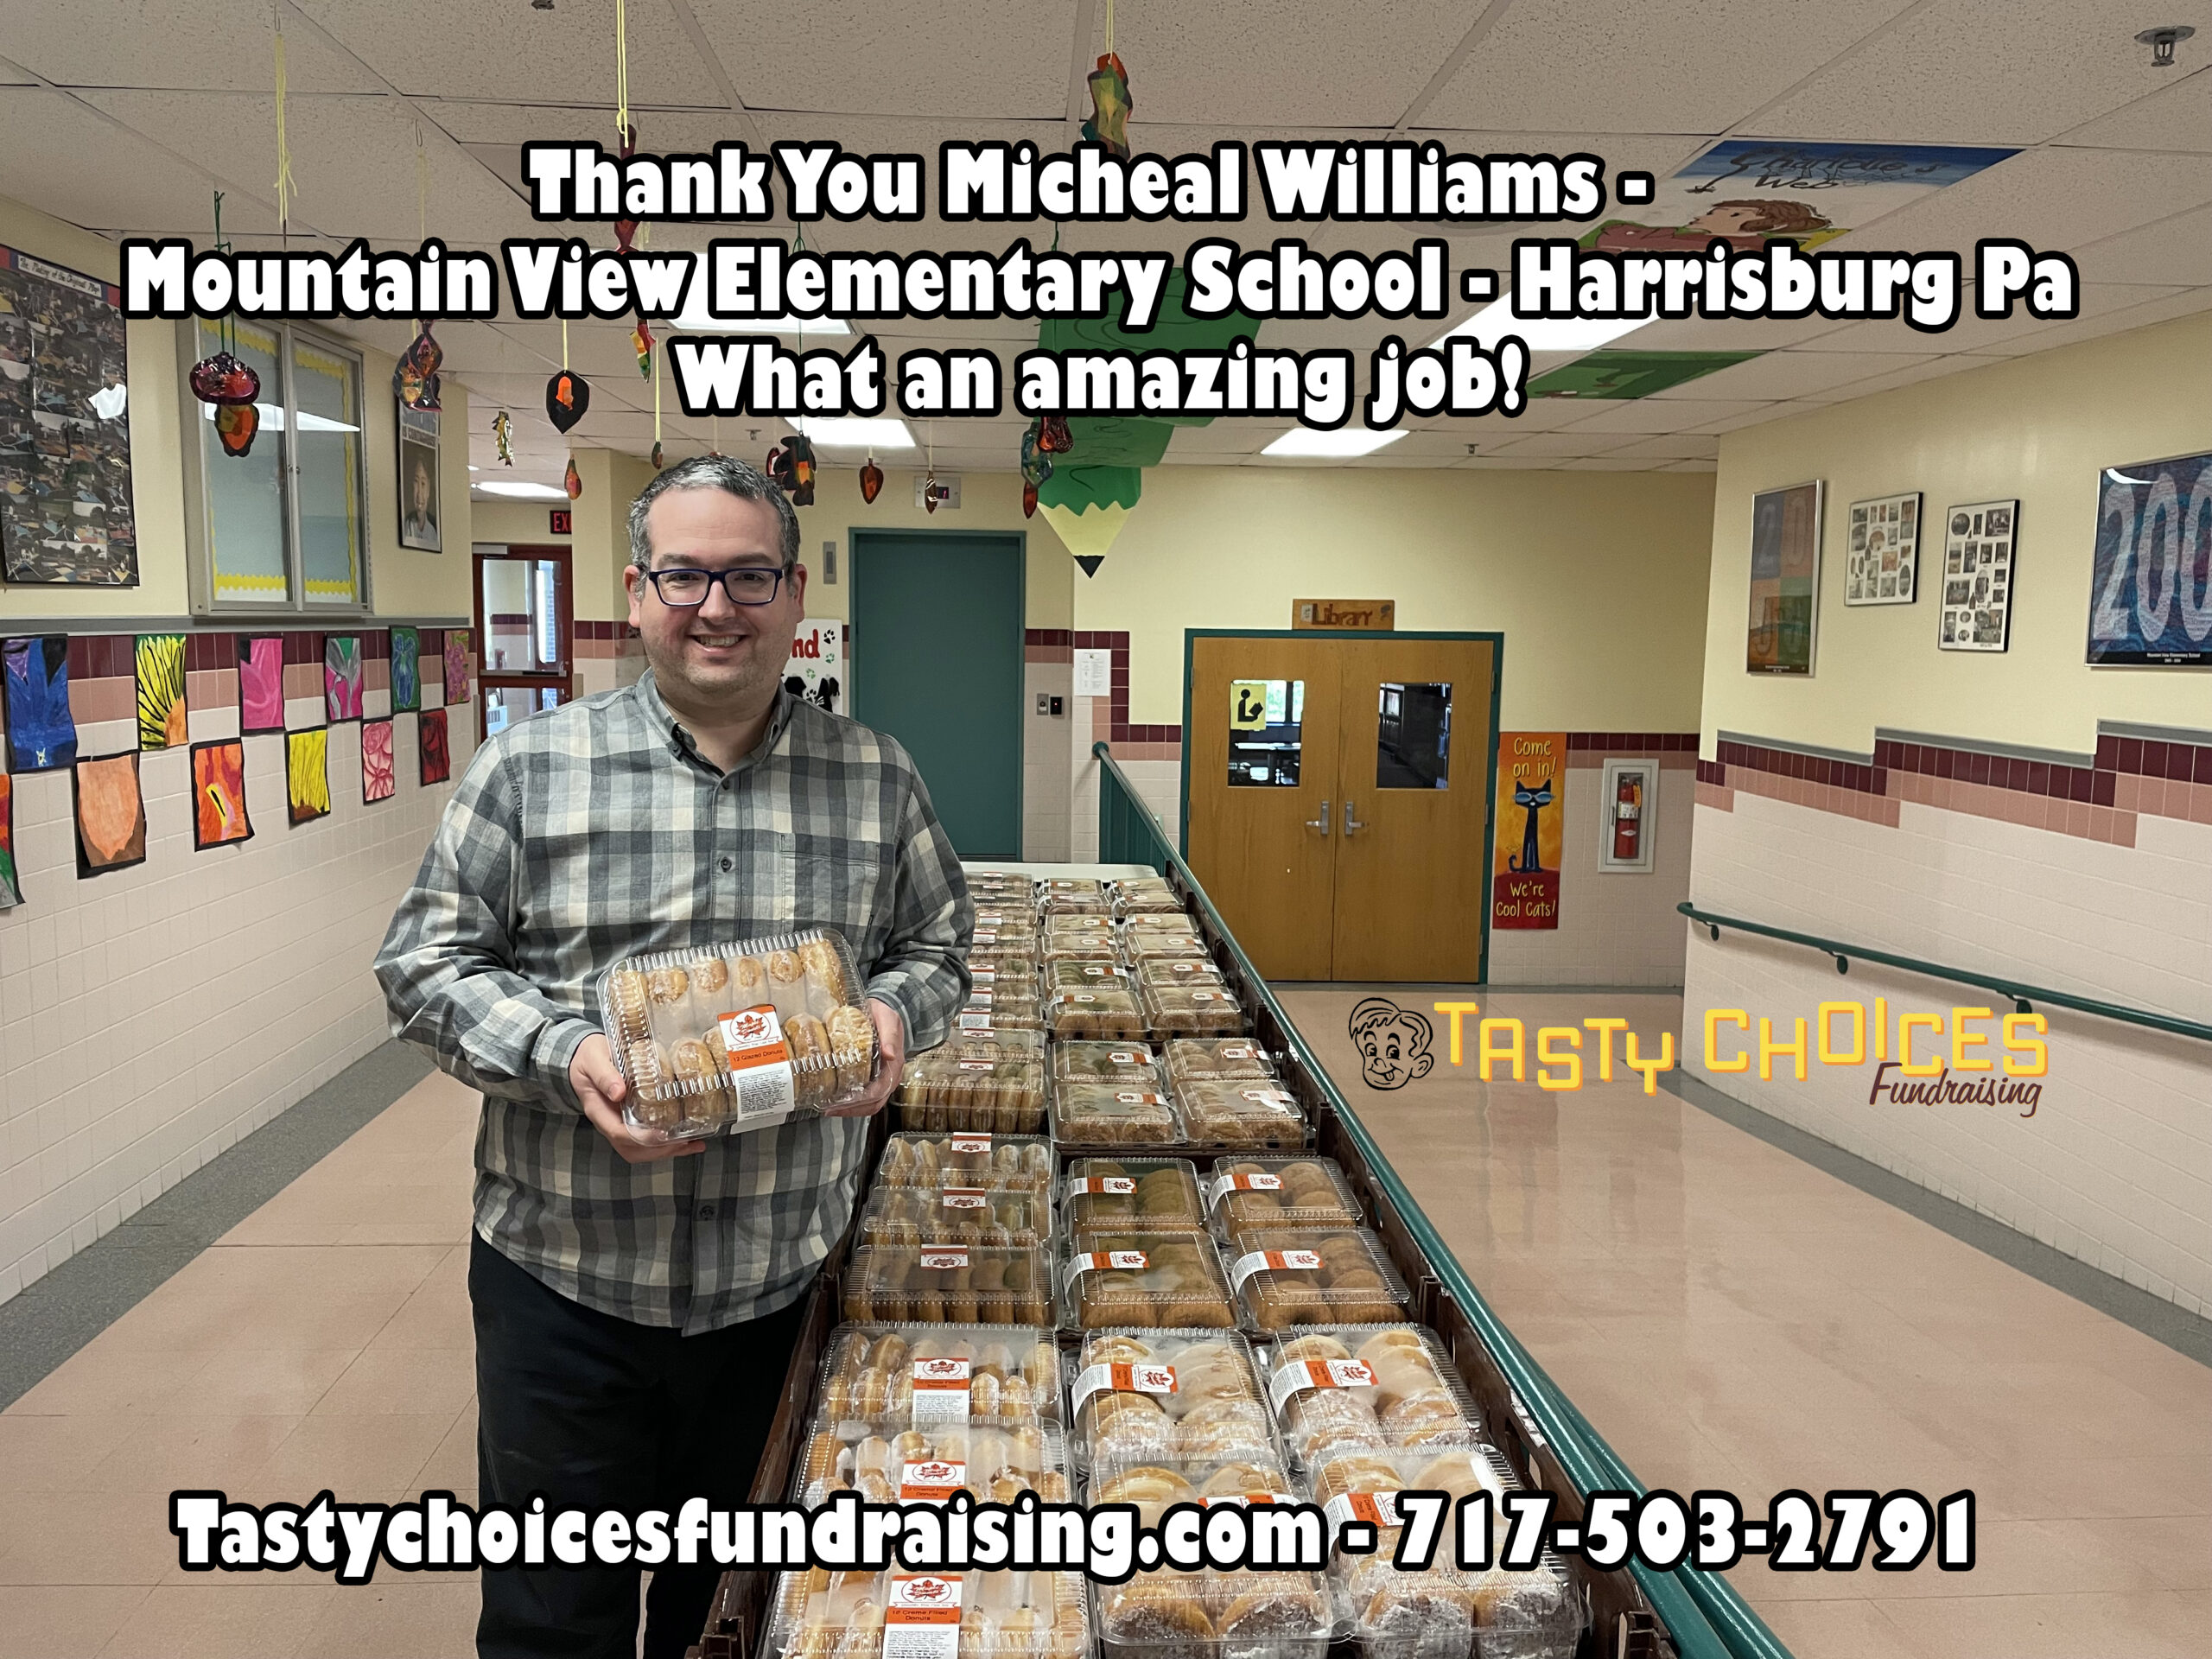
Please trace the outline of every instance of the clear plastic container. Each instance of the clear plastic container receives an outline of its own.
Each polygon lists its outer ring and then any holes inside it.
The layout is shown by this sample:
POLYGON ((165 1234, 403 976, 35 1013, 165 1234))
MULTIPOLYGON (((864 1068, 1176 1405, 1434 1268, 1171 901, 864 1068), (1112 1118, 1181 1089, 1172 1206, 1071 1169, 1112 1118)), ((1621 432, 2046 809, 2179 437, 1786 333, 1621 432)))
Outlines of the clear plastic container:
MULTIPOLYGON (((836 1573, 818 1569, 783 1573, 778 1581, 761 1651, 763 1659, 1087 1659, 1090 1652, 1084 1575, 1074 1573, 973 1572, 960 1573, 902 1571, 836 1573)), ((1065 1477, 1047 1470, 1037 1489, 1066 1492, 1065 1477)))
POLYGON ((1140 994, 1147 1027, 1154 1035, 1235 1035, 1245 1031, 1245 1018, 1233 994, 1222 984, 1200 984, 1189 986, 1147 984, 1141 986, 1140 994))
POLYGON ((1258 1354, 1279 1428, 1287 1447, 1310 1470, 1341 1452, 1471 1445, 1480 1441, 1479 1418, 1470 1395, 1433 1332, 1416 1325, 1337 1326, 1303 1331, 1259 1346, 1258 1354))
MULTIPOLYGON (((1070 1416, 1084 1466, 1095 1468, 1148 1464, 1166 1459, 1259 1459, 1275 1471, 1265 1485, 1238 1484, 1233 1491, 1285 1493, 1293 1491, 1280 1471, 1272 1421, 1254 1359, 1243 1338, 1235 1332, 1144 1329, 1092 1332, 1083 1342, 1070 1392, 1070 1416)), ((1205 1478, 1192 1481, 1205 1495, 1205 1478)))
MULTIPOLYGON (((814 1427, 840 1432, 849 1424, 890 1438, 909 1428, 957 1425, 1058 1427, 1061 1420, 1059 1357, 1051 1332, 1023 1328, 875 1324, 842 1325, 825 1344, 814 1427)), ((861 1436, 843 1431, 836 1438, 848 1443, 861 1436)))
POLYGON ((1052 1234, 1052 1205, 1048 1194, 1032 1191, 959 1185, 955 1178, 934 1186, 878 1185, 868 1196, 857 1231, 860 1243, 881 1247, 914 1242, 925 1249, 931 1244, 1011 1244, 1026 1249, 1048 1245, 1052 1234))
POLYGON ((1088 1505, 1124 1502, 1137 1508, 1141 1525, 1156 1528, 1167 1509, 1175 1505, 1293 1503, 1300 1500, 1278 1452, 1269 1444, 1255 1447, 1233 1446, 1217 1454, 1161 1452, 1150 1457, 1124 1457, 1110 1453, 1092 1465, 1084 1488, 1088 1505))
POLYGON ((1238 1147, 1294 1149, 1305 1145, 1307 1121, 1295 1097, 1275 1082, 1208 1078, 1187 1081, 1177 1089, 1174 1095, 1183 1116, 1187 1135, 1192 1141, 1238 1147))
POLYGON ((1081 1330, 1154 1327, 1229 1330, 1236 1323, 1228 1284, 1210 1238, 1203 1233, 1108 1232, 1101 1230, 1078 1240, 1061 1266, 1065 1324, 1081 1330))
POLYGON ((1056 1142, 1071 1146, 1166 1146, 1183 1139, 1180 1121, 1166 1095, 1156 1088, 1101 1084, 1066 1083, 1055 1086, 1051 1109, 1052 1134, 1056 1142))
POLYGON ((977 901, 974 924, 974 936, 982 942, 1033 939, 1039 932, 1039 922, 1033 908, 1026 898, 1017 899, 1010 898, 1003 900, 977 901))
POLYGON ((1174 987, 1224 988, 1227 983, 1210 959, 1185 957, 1147 957, 1135 959, 1133 969, 1135 977, 1140 987, 1174 987))
POLYGON ((1136 997, 1123 982, 1101 980, 1093 989, 1057 989, 1049 994, 1046 1008, 1047 1028, 1054 1037, 1065 1039, 1143 1039, 1148 1033, 1146 1016, 1136 997))
POLYGON ((723 947, 675 950, 625 957, 602 976, 599 992, 602 1024, 628 1088, 625 1119, 639 1134, 666 1141, 747 1132, 850 1103, 864 1094, 877 1073, 878 1049, 874 1025, 862 1003, 863 986, 845 940, 831 929, 810 929, 723 947))
POLYGON ((1065 1230, 1077 1240, 1098 1231, 1203 1232, 1206 1226, 1196 1167, 1188 1160, 1088 1157, 1071 1160, 1060 1193, 1065 1230))
POLYGON ((1277 1076, 1265 1051, 1252 1038, 1185 1038, 1168 1040, 1163 1046, 1163 1062, 1171 1084, 1204 1080, 1272 1081, 1277 1076))
MULTIPOLYGON (((872 1228, 866 1216, 843 1281, 843 1317, 852 1322, 1035 1325, 1052 1323, 1049 1236, 1039 1233, 1031 1243, 1019 1243, 1014 1230, 1001 1226, 929 1226, 888 1218, 872 1228)), ((886 1188, 872 1199, 899 1200, 928 1196, 886 1188)))
POLYGON ((1093 1586, 1094 1615, 1101 1650, 1110 1659, 1325 1659, 1334 1620, 1325 1584, 1318 1574, 1289 1572, 1185 1573, 1163 1569, 1138 1574, 1121 1586, 1093 1586))
POLYGON ((1185 914, 1185 907, 1179 896, 1163 882, 1157 885, 1117 884, 1113 898, 1116 914, 1124 918, 1139 914, 1178 915, 1185 914))
POLYGON ((1124 923, 1125 929, 1132 932, 1179 933, 1198 938, 1198 925, 1194 918, 1179 912, 1172 913, 1162 912, 1139 912, 1128 917, 1124 923))
POLYGON ((1585 1624, 1581 1600, 1560 1560, 1548 1554, 1533 1570, 1458 1568, 1448 1539, 1425 1571, 1402 1571, 1392 1564, 1401 1536, 1395 1495, 1405 1491, 1441 1491, 1452 1502, 1481 1491, 1491 1495, 1493 1524, 1491 1559, 1501 1557, 1509 1532, 1502 1499, 1518 1486, 1510 1465, 1495 1447, 1478 1445, 1406 1452, 1350 1452, 1334 1455, 1313 1471, 1313 1500, 1323 1506, 1332 1535, 1347 1520, 1364 1520, 1376 1527, 1376 1545, 1371 1554, 1335 1554, 1328 1572, 1340 1630, 1357 1638, 1369 1659, 1461 1659, 1471 1650, 1484 1659, 1571 1659, 1585 1624))
POLYGON ((1042 999, 1035 979, 1026 977, 1018 980, 1010 976, 1001 984, 996 979, 976 984, 953 1023, 956 1033, 997 1030, 1042 1031, 1042 999))
POLYGON ((909 1058, 896 1098, 900 1128, 925 1131, 969 1130, 1034 1135, 1046 1127, 1045 1043, 1041 1032, 995 1031, 970 1033, 909 1058))
POLYGON ((1045 935, 1040 944, 1040 956, 1046 965, 1047 978, 1056 978, 1058 971, 1053 965, 1069 961, 1121 966, 1121 954, 1116 936, 1110 931, 1077 933, 1056 932, 1045 935))
POLYGON ((1239 1237, 1281 1228, 1294 1229, 1358 1227, 1363 1214, 1339 1166, 1329 1158, 1221 1158, 1211 1166, 1205 1186, 1209 1212, 1227 1236, 1239 1237))
MULTIPOLYGON (((1132 928, 1122 934, 1122 950, 1124 959, 1132 963, 1166 959, 1211 963, 1210 954, 1194 933, 1141 931, 1132 928)), ((1141 921, 1147 918, 1141 917, 1133 919, 1141 921)))
POLYGON ((1041 883, 1040 905, 1046 916, 1077 914, 1110 915, 1113 906, 1103 882, 1080 878, 1057 878, 1041 883))
POLYGON ((1104 956, 1046 956, 1039 969, 1040 985, 1047 995, 1065 991, 1095 991, 1103 988, 1130 989, 1130 976, 1115 955, 1109 940, 1104 956))
POLYGON ((1056 1083, 1102 1083, 1160 1089, 1161 1082, 1156 1053, 1147 1044, 1138 1042, 1070 1040, 1052 1045, 1052 1072, 1056 1083))
POLYGON ((1053 1183, 1054 1160, 1050 1141, 1039 1136, 995 1135, 988 1132, 901 1132, 889 1135, 874 1178, 877 1186, 938 1190, 945 1186, 1017 1191, 1049 1195, 1053 1183))
POLYGON ((1268 1334, 1297 1326, 1333 1324, 1377 1324, 1406 1318, 1410 1311, 1410 1293, 1377 1234, 1350 1229, 1274 1229, 1244 1235, 1231 1231, 1227 1256, 1231 1281, 1250 1327, 1268 1334))

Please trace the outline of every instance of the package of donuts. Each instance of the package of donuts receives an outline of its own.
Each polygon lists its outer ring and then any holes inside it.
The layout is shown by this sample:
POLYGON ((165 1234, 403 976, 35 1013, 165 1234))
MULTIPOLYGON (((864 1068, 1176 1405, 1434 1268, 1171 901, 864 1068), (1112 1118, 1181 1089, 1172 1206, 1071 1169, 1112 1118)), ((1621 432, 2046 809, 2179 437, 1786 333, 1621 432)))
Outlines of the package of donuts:
MULTIPOLYGON (((778 1579, 761 1650, 762 1659, 1088 1659, 1091 1652, 1084 1576, 1073 1572, 928 1571, 836 1572, 817 1568, 785 1573, 778 1579)), ((1048 1489, 1065 1501, 1065 1477, 1048 1470, 1037 1487, 1041 1497, 1048 1489)))
POLYGON ((1135 964, 1152 960, 1183 960, 1212 967, 1211 957, 1201 938, 1179 918, 1157 918, 1140 915, 1122 932, 1121 950, 1124 960, 1135 964), (1179 924, 1174 931, 1139 929, 1135 924, 1154 919, 1173 920, 1179 924))
MULTIPOLYGON (((1250 1349, 1241 1334, 1219 1331, 1141 1328, 1092 1331, 1084 1339, 1071 1385, 1069 1418, 1081 1467, 1142 1465, 1175 1459, 1263 1459, 1272 1466, 1279 1456, 1270 1414, 1250 1349)), ((1257 1490, 1286 1493, 1291 1490, 1279 1473, 1257 1490)), ((1241 1494, 1255 1489, 1240 1483, 1229 1490, 1241 1494)), ((1208 1482, 1203 1478, 1192 1484, 1205 1493, 1208 1482)))
POLYGON ((1196 1233, 1205 1231, 1205 1220, 1196 1168, 1188 1160, 1084 1157, 1071 1160, 1061 1188, 1061 1211, 1066 1232, 1077 1240, 1098 1231, 1196 1233))
MULTIPOLYGON (((1202 1080, 1273 1081, 1277 1075, 1266 1051, 1255 1039, 1246 1037, 1230 1038, 1179 1038, 1168 1039, 1162 1046, 1162 1060, 1171 1084, 1202 1080)), ((1147 962, 1146 968, 1161 965, 1147 962)))
POLYGON ((1192 1078, 1177 1086, 1173 1095, 1184 1116, 1186 1135, 1192 1142, 1262 1149, 1297 1149, 1306 1142, 1306 1117, 1294 1095, 1273 1080, 1192 1078))
POLYGON ((960 1033, 952 1040, 908 1058, 895 1099, 901 1128, 933 1132, 959 1130, 1035 1135, 1046 1127, 1045 1039, 1040 1032, 1016 1030, 960 1033))
POLYGON ((845 940, 831 929, 810 929, 725 947, 695 947, 634 956, 616 963, 598 986, 602 1024, 626 1083, 625 1119, 639 1134, 664 1141, 745 1133, 849 1104, 864 1095, 876 1075, 879 1056, 874 1024, 865 1007, 865 988, 845 940))
POLYGON ((1411 1294, 1378 1234, 1351 1228, 1266 1229, 1247 1231, 1228 1229, 1225 1259, 1247 1326, 1268 1334, 1297 1326, 1332 1324, 1379 1324, 1408 1316, 1411 1294))
POLYGON ((1052 1138, 1060 1145, 1075 1147, 1166 1146, 1182 1139, 1180 1119, 1158 1083, 1059 1082, 1054 1087, 1050 1110, 1052 1138))
POLYGON ((1052 1227, 1050 1195, 1012 1189, 877 1185, 864 1205, 843 1281, 843 1316, 852 1322, 1042 1325, 1053 1322, 1051 1304, 1052 1227))
POLYGON ((1412 1325, 1325 1326, 1294 1332, 1259 1345, 1257 1352, 1283 1442, 1308 1471, 1341 1450, 1390 1450, 1472 1445, 1481 1440, 1479 1417, 1471 1396, 1433 1332, 1412 1325))
POLYGON ((987 980, 979 975, 964 1005, 954 1019, 954 1031, 963 1033, 1001 1030, 1042 1031, 1042 1005, 1036 981, 1030 976, 992 976, 987 980))
POLYGON ((1140 1042, 1075 1039, 1052 1044, 1051 1071, 1056 1083, 1104 1083, 1158 1089, 1162 1086, 1156 1053, 1148 1045, 1140 1042))
POLYGON ((933 1244, 1010 1244, 1025 1249, 1047 1245, 1052 1235, 1052 1206, 1048 1193, 1020 1188, 958 1185, 957 1177, 930 1186, 879 1185, 869 1193, 856 1230, 858 1245, 886 1247, 912 1240, 925 1249, 933 1244))
POLYGON ((1226 988, 1226 982, 1211 959, 1147 957, 1131 959, 1134 976, 1141 988, 1152 987, 1226 988))
MULTIPOLYGON (((1011 1326, 847 1324, 831 1333, 824 1346, 814 1427, 848 1445, 863 1437, 856 1429, 890 1436, 908 1429, 951 1425, 1057 1427, 1062 1423, 1059 1357, 1050 1331, 1011 1326)), ((796 1492, 823 1471, 801 1471, 796 1492)))
POLYGON ((1138 988, 1147 1027, 1154 1035, 1236 1035, 1247 1029, 1243 1014, 1233 994, 1218 981, 1167 985, 1143 982, 1138 988))
POLYGON ((877 1186, 942 1189, 1024 1192, 1050 1196, 1055 1164, 1050 1142, 1043 1137, 984 1132, 899 1132, 889 1135, 874 1177, 877 1186))
POLYGON ((1093 1585, 1094 1619, 1102 1652, 1114 1659, 1325 1659, 1335 1620, 1325 1580, 1318 1573, 1284 1571, 1185 1572, 1160 1568, 1137 1573, 1122 1585, 1093 1585))
POLYGON ((1052 918, 1053 924, 1069 921, 1097 924, 1089 927, 1065 927, 1050 925, 1040 938, 1039 953, 1046 964, 1060 962, 1084 962, 1120 965, 1120 944, 1108 919, 1102 917, 1052 918))
POLYGON ((1139 914, 1183 915, 1185 908, 1182 899, 1163 877, 1126 878, 1109 884, 1116 915, 1124 918, 1139 914))
POLYGON ((1232 1329, 1237 1324, 1230 1289, 1210 1236, 1202 1232, 1109 1231, 1100 1230, 1073 1239, 1060 1266, 1064 1327, 1087 1331, 1127 1327, 1232 1329))
MULTIPOLYGON (((1081 988, 1051 988, 1046 992, 1045 1010, 1048 1031, 1058 1039, 1143 1039, 1147 1033, 1146 1014, 1125 979, 1100 977, 1081 988)), ((1089 967, 1094 963, 1048 963, 1048 968, 1089 967)))
POLYGON ((1361 1207, 1336 1160, 1322 1158, 1274 1157, 1267 1158, 1224 1158, 1214 1162, 1204 1185, 1209 1216, 1224 1235, 1243 1238, 1260 1231, 1284 1228, 1357 1227, 1363 1217, 1361 1207))
POLYGON ((1109 936, 1106 936, 1103 956, 1046 954, 1039 969, 1041 990, 1049 997, 1063 992, 1115 989, 1126 993, 1131 990, 1130 973, 1118 960, 1109 936))
POLYGON ((1083 878, 1055 878, 1040 882, 1039 891, 1041 909, 1046 916, 1087 914, 1110 917, 1114 907, 1103 881, 1083 878))
POLYGON ((1476 1653, 1484 1659, 1571 1659, 1586 1624, 1581 1598, 1558 1558, 1547 1551, 1533 1568, 1461 1568, 1450 1542, 1436 1551, 1427 1569, 1400 1569, 1394 1563, 1405 1520, 1395 1500, 1401 1492, 1442 1492, 1451 1504, 1483 1492, 1491 1500, 1491 1561, 1501 1561, 1510 1528, 1502 1501, 1519 1486, 1509 1463, 1493 1446, 1477 1445, 1389 1452, 1345 1450, 1333 1452, 1312 1471, 1312 1500, 1322 1506, 1332 1536, 1347 1522, 1364 1522, 1376 1529, 1372 1553, 1335 1554, 1328 1572, 1341 1635, 1357 1638, 1369 1659, 1436 1659, 1476 1653))

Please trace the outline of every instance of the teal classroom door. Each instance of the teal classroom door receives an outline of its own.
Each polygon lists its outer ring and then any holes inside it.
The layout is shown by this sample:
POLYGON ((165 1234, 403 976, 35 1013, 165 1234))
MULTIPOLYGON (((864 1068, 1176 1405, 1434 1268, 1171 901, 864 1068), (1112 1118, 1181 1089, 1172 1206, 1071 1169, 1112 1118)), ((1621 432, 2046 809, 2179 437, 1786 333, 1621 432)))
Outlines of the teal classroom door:
POLYGON ((855 719, 897 738, 913 754, 940 819, 963 858, 1020 858, 1021 849, 1022 699, 1024 651, 1024 544, 1020 534, 854 531, 851 538, 852 675, 855 719))

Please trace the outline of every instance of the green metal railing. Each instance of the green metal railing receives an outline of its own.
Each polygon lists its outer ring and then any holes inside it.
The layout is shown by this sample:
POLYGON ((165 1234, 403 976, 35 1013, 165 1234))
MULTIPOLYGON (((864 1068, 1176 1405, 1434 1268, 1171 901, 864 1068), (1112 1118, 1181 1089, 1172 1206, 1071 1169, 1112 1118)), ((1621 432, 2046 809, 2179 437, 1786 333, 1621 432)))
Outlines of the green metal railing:
POLYGON ((2053 1005, 2196 1039, 2212 1041, 2212 1025, 2027 984, 2002 976, 1948 966, 1712 912, 1687 901, 1676 906, 1678 912, 1709 930, 1716 942, 1724 928, 1800 944, 1832 957, 1840 974, 1847 972, 1853 960, 1878 963, 1919 975, 1986 990, 2012 1001, 2018 1013, 2033 1013, 2036 1002, 2053 1005))
MULTIPOLYGON (((1179 875, 1242 968, 1252 990, 1274 1016, 1308 1075, 1323 1093, 1438 1277, 1472 1325, 1580 1493, 1621 1489, 1641 1495, 1645 1488, 1497 1317, 1471 1281, 1238 944, 1190 868, 1170 842, 1103 741, 1092 748, 1100 763, 1100 861, 1141 863, 1179 875)), ((1684 1659, 1790 1659, 1787 1649, 1724 1579, 1688 1565, 1664 1573, 1632 1563, 1629 1568, 1684 1659)))

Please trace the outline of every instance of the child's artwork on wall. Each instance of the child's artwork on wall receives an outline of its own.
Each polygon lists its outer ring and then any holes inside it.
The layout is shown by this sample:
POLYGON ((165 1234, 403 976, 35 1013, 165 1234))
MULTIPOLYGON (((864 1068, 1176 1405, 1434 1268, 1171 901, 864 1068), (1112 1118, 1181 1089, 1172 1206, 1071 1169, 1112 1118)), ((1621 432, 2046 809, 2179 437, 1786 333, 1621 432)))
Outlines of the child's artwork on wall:
POLYGON ((397 792, 393 753, 393 722, 390 718, 364 721, 361 728, 362 779, 364 804, 372 804, 391 798, 397 792))
POLYGON ((287 733, 287 784, 289 821, 295 827, 327 815, 332 809, 327 772, 327 728, 319 728, 287 733))
POLYGON ((192 745, 191 753, 195 849, 200 849, 249 840, 253 833, 248 818, 244 776, 244 750, 241 740, 229 739, 192 745))
POLYGON ((449 738, 447 712, 440 709, 421 711, 418 721, 418 741, 420 783, 425 786, 450 779, 449 738))
POLYGON ((390 632, 390 670, 391 709, 394 713, 418 709, 421 705, 420 656, 423 638, 416 628, 395 626, 390 632))
POLYGON ((1917 492, 1850 504, 1849 543, 1846 556, 1845 604, 1851 606, 1912 604, 1916 597, 1917 543, 1922 497, 1917 492))
POLYGON ((147 830, 139 774, 139 753, 134 751, 121 755, 78 761, 73 770, 79 874, 80 880, 144 861, 147 830))
POLYGON ((13 845, 12 804, 12 776, 0 770, 0 911, 22 903, 20 882, 13 845))
POLYGON ((1944 650, 2001 652, 2007 649, 2018 502, 2015 499, 1950 506, 1945 513, 1944 589, 1938 644, 1944 650))
POLYGON ((443 647, 444 702, 449 706, 467 701, 469 695, 469 677, 467 630, 450 629, 446 632, 443 647))
POLYGON ((188 740, 185 637, 180 632, 137 636, 134 651, 139 747, 143 752, 186 747, 188 740))
POLYGON ((4 685, 8 769, 15 773, 53 770, 72 766, 77 757, 78 735, 69 699, 67 637, 57 635, 7 639, 0 644, 0 685, 4 685))
POLYGON ((284 729, 283 642, 281 635, 242 635, 238 636, 240 730, 244 735, 278 733, 284 729))
POLYGON ((327 724, 361 719, 363 682, 361 641, 358 636, 329 635, 326 637, 324 655, 327 724))
POLYGON ((1820 567, 1822 484, 1817 481, 1754 495, 1754 503, 1745 661, 1747 672, 1802 675, 1811 674, 1820 567))

